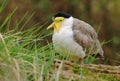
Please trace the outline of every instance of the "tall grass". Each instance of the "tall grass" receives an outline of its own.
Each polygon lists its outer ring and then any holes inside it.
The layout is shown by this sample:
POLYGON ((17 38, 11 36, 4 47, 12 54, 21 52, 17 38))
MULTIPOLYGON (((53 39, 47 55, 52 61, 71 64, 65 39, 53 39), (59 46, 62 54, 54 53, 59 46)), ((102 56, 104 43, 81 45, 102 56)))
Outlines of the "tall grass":
MULTIPOLYGON (((8 14, 5 19, 4 19, 0 25, 0 81, 58 81, 61 79, 60 72, 62 68, 63 64, 61 63, 60 67, 58 69, 57 73, 55 73, 52 66, 54 63, 54 58, 58 58, 64 60, 64 57, 60 55, 55 55, 55 51, 54 51, 51 43, 49 43, 45 45, 43 45, 41 41, 43 41, 46 36, 51 35, 42 27, 44 26, 40 26, 38 23, 30 27, 28 28, 30 29, 23 30, 26 25, 28 24, 32 17, 33 17, 34 13, 29 14, 29 12, 26 12, 16 24, 15 22, 12 30, 9 30, 11 25, 10 26, 12 17, 17 10, 17 8, 16 8, 10 13, 8 13, 8 14), (24 19, 28 16, 26 15, 30 15, 27 21, 23 23, 24 19), (21 26, 21 28, 18 27, 21 26), (22 26, 21 24, 22 22, 22 26)), ((86 69, 85 71, 84 68, 76 69, 77 68, 72 68, 77 74, 82 75, 86 73, 87 74, 88 74, 86 69)), ((2 13, 4 10, 7 4, 7 0, 2 0, 1 3, 0 9, 0 13, 2 13)), ((90 63, 94 61, 94 57, 89 56, 89 57, 84 60, 84 63, 90 63)), ((68 54, 67 58, 68 60, 70 56, 68 54)), ((72 76, 68 79, 71 80, 72 76)), ((3 15, 0 15, 0 19, 2 16, 3 15)), ((82 79, 79 80, 83 81, 82 79)))
MULTIPOLYGON (((10 19, 11 21, 12 17, 17 10, 17 8, 16 8, 10 13, 9 13, 0 25, 0 81, 55 81, 53 80, 59 81, 60 77, 61 79, 60 72, 58 69, 57 73, 54 73, 52 66, 54 62, 54 58, 64 59, 63 58, 63 57, 59 55, 55 56, 55 52, 52 47, 52 44, 50 43, 47 44, 43 46, 43 45, 41 42, 45 37, 49 35, 48 33, 47 35, 48 30, 47 32, 43 27, 38 24, 32 25, 34 26, 29 27, 29 29, 23 30, 26 25, 26 23, 27 25, 34 14, 34 13, 31 14, 28 20, 21 25, 22 21, 25 19, 29 12, 27 12, 23 15, 19 21, 20 22, 15 23, 12 30, 9 30, 11 25, 9 24, 11 24, 10 19), (18 27, 21 26, 21 27, 18 31, 18 27), (5 27, 4 29, 2 28, 5 27)), ((6 0, 3 0, 2 6, 0 8, 1 14, 4 9, 6 5, 6 0)), ((61 70, 62 66, 62 64, 60 68, 61 70)), ((1 15, 0 15, 1 18, 3 16, 1 15)), ((69 55, 68 58, 69 60, 69 55)))
MULTIPOLYGON (((38 25, 40 24, 36 24, 32 26, 28 29, 27 30, 23 30, 27 23, 29 23, 30 20, 34 14, 34 13, 31 14, 29 18, 21 27, 22 28, 18 30, 18 28, 21 23, 28 14, 28 12, 23 15, 23 16, 19 22, 14 24, 14 28, 13 30, 9 30, 10 28, 10 21, 15 12, 16 12, 17 8, 16 8, 10 13, 8 13, 8 14, 4 20, 0 25, 0 81, 37 81, 41 81, 43 80, 45 76, 49 78, 50 74, 49 73, 51 70, 51 66, 53 62, 54 55, 54 51, 52 50, 52 46, 50 43, 44 46, 39 42, 44 39, 46 33, 45 30, 39 31, 43 27, 38 25), (5 30, 3 30, 3 27, 6 27, 5 30), (40 31, 41 33, 37 33, 40 31), (37 28, 38 27, 40 28, 37 28)), ((6 6, 7 1, 5 0, 2 1, 0 8, 0 13, 2 13, 2 12, 6 6)), ((3 16, 1 15, 0 15, 1 18, 3 16)))
MULTIPOLYGON (((58 81, 60 77, 59 74, 59 72, 57 72, 57 75, 53 73, 54 74, 51 74, 52 70, 52 65, 54 61, 54 57, 55 58, 63 59, 63 57, 59 55, 55 56, 55 52, 52 47, 52 45, 51 43, 47 43, 49 44, 43 46, 41 42, 40 41, 44 39, 44 37, 48 36, 47 32, 43 27, 38 24, 32 25, 34 26, 29 27, 29 29, 23 30, 26 25, 26 23, 27 25, 34 14, 33 12, 31 15, 30 14, 28 20, 21 25, 21 24, 25 18, 26 18, 29 13, 30 12, 27 12, 23 15, 19 21, 20 22, 15 23, 12 30, 9 30, 11 25, 10 26, 12 17, 17 10, 17 8, 16 8, 10 13, 9 13, 0 25, 0 81, 50 81, 56 80, 58 81), (3 31, 3 27, 5 27, 4 29, 3 31), (21 26, 21 28, 18 27, 21 26), (39 32, 41 33, 38 33, 39 32)), ((3 0, 0 7, 0 14, 4 10, 7 4, 7 0, 3 0)), ((1 18, 3 16, 1 15, 0 15, 1 18)), ((69 56, 68 54, 68 58, 69 60, 69 56)), ((82 74, 81 71, 80 73, 82 74)))

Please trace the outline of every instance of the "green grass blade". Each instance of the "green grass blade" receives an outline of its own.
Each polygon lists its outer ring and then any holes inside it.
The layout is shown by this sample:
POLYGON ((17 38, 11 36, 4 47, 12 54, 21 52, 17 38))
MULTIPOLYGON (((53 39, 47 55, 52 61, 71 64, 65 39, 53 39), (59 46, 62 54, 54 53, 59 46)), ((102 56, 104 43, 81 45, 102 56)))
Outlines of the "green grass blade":
POLYGON ((0 30, 4 27, 11 18, 13 14, 14 14, 17 9, 17 7, 9 14, 8 15, 0 26, 0 30))
POLYGON ((1 14, 7 5, 7 0, 2 0, 1 3, 2 3, 0 7, 0 14, 1 14))

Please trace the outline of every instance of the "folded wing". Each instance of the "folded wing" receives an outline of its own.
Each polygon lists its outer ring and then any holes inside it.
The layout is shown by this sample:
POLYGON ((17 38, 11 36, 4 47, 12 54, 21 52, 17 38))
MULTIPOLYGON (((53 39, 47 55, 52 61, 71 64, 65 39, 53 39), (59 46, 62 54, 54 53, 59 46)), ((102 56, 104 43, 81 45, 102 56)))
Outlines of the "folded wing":
POLYGON ((104 57, 103 54, 103 50, 98 39, 96 31, 94 30, 92 26, 85 22, 78 19, 74 18, 73 30, 74 34, 74 38, 77 43, 79 43, 88 54, 91 53, 89 54, 94 54, 98 53, 102 58, 104 57))

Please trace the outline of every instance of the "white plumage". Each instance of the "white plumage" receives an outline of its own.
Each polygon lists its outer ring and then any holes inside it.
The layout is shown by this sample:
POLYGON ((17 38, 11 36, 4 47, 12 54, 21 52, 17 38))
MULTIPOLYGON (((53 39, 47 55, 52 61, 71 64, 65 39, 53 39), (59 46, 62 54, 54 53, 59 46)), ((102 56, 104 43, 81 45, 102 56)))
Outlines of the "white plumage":
POLYGON ((85 55, 84 51, 83 50, 82 46, 81 46, 76 42, 74 40, 72 28, 73 24, 73 17, 71 17, 69 18, 64 20, 61 25, 60 30, 59 32, 54 31, 54 33, 52 39, 54 47, 57 52, 65 52, 66 53, 75 55, 81 57, 79 58, 83 58, 85 55))

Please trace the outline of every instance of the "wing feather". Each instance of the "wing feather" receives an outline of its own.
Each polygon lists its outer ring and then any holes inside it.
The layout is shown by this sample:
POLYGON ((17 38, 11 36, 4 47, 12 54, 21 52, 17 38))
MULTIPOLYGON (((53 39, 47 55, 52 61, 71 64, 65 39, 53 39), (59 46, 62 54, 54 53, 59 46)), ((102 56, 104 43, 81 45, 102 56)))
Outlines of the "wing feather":
POLYGON ((74 38, 76 42, 80 44, 83 48, 85 50, 87 50, 87 52, 90 52, 90 48, 92 48, 92 52, 94 55, 97 51, 99 53, 102 58, 103 56, 103 51, 99 41, 97 35, 96 31, 94 30, 92 26, 85 22, 81 20, 74 18, 74 19, 73 23, 74 21, 73 26, 74 38))

